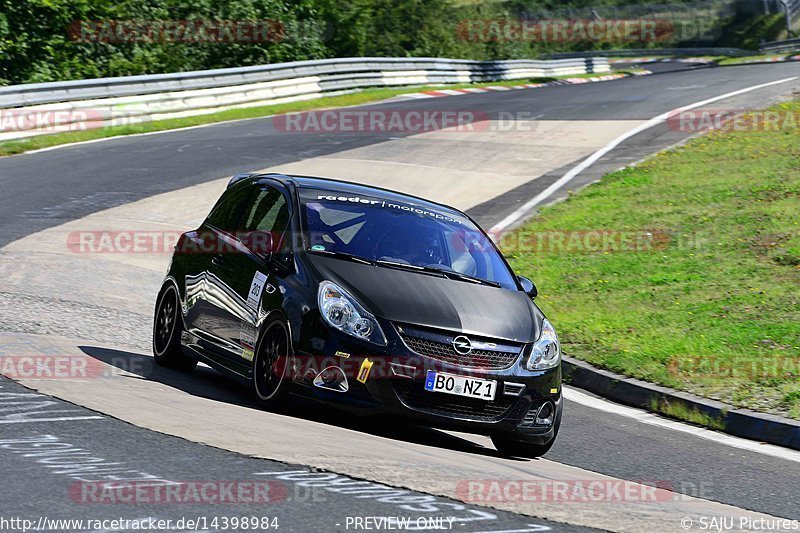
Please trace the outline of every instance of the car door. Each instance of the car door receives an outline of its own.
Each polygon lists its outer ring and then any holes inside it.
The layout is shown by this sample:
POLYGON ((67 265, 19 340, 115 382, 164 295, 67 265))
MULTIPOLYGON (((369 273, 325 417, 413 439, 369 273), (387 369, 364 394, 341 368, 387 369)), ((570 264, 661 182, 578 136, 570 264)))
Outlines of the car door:
POLYGON ((236 252, 222 255, 212 266, 211 272, 214 277, 224 281, 231 299, 216 311, 218 318, 215 335, 222 339, 238 370, 246 371, 254 354, 259 317, 274 309, 281 307, 282 299, 275 269, 290 242, 288 231, 290 216, 290 205, 286 193, 276 185, 258 185, 252 191, 240 221, 239 228, 234 235, 223 236, 236 252))
POLYGON ((220 262, 224 255, 229 255, 232 249, 227 249, 225 243, 230 241, 246 208, 253 189, 247 186, 239 186, 226 190, 201 226, 196 230, 186 233, 182 238, 181 248, 187 267, 184 278, 187 312, 187 324, 189 332, 199 340, 199 347, 209 356, 215 359, 226 356, 232 349, 225 346, 226 342, 219 334, 224 316, 219 310, 231 300, 230 290, 225 283, 214 271, 215 264, 220 262))

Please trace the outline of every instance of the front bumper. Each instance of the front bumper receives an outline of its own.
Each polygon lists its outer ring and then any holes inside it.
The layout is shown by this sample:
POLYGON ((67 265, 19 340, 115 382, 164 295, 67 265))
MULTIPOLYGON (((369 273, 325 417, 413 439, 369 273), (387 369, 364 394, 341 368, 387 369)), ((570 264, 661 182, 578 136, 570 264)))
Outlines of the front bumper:
POLYGON ((389 339, 386 347, 377 347, 324 327, 316 328, 311 336, 300 335, 295 340, 295 359, 293 365, 293 379, 297 386, 296 393, 361 414, 379 413, 406 417, 429 426, 488 435, 502 434, 524 442, 544 445, 554 437, 559 424, 562 406, 561 367, 532 373, 524 368, 525 355, 520 355, 508 368, 494 369, 465 367, 424 356, 411 350, 393 328, 389 325, 383 329, 389 339), (425 375, 429 369, 497 381, 495 400, 489 401, 424 390, 425 375), (347 379, 347 390, 343 392, 314 385, 313 380, 324 368, 340 368, 347 379), (546 404, 554 415, 546 424, 535 419, 546 404), (371 364, 367 373, 363 369, 371 364))

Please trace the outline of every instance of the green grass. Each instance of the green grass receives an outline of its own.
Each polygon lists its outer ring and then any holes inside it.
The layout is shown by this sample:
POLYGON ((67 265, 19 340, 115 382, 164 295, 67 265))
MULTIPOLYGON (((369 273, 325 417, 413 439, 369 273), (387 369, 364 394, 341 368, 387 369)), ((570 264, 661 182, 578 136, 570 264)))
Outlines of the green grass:
MULTIPOLYGON (((346 94, 282 104, 233 109, 195 116, 154 121, 146 121, 130 125, 106 127, 81 131, 42 135, 21 139, 0 142, 0 156, 6 156, 65 144, 99 139, 123 135, 137 134, 183 128, 225 121, 263 117, 277 114, 338 107, 352 106, 374 102, 400 95, 428 90, 494 86, 510 86, 531 83, 542 83, 564 78, 580 78, 604 75, 600 73, 502 81, 494 82, 402 87, 398 88, 372 88, 346 94)), ((632 69, 616 71, 614 73, 631 74, 638 71, 632 69)))
MULTIPOLYGON (((678 54, 664 55, 658 54, 659 49, 644 50, 639 57, 651 57, 661 59, 693 59, 709 61, 718 61, 729 57, 727 56, 705 56, 683 55, 678 54)), ((618 61, 623 60, 628 60, 633 59, 629 56, 608 56, 608 60, 614 60, 618 61)))
POLYGON ((662 400, 661 402, 653 401, 649 407, 651 411, 659 413, 669 417, 690 422, 702 426, 721 431, 725 429, 725 424, 724 420, 711 416, 681 402, 672 403, 662 400))
MULTIPOLYGON (((682 56, 678 55, 666 56, 654 56, 652 57, 679 59, 689 59, 704 60, 708 62, 715 62, 722 66, 746 64, 746 63, 763 61, 769 58, 778 57, 796 56, 798 52, 782 53, 760 54, 739 57, 723 56, 682 56)), ((622 57, 609 57, 610 60, 614 60, 627 59, 622 57)), ((642 54, 645 58, 649 54, 642 54)))
MULTIPOLYGON (((653 233, 656 237, 648 251, 620 251, 574 246, 535 252, 517 247, 508 251, 516 271, 535 280, 541 291, 537 303, 554 321, 568 354, 613 371, 753 409, 800 418, 800 164, 800 134, 795 121, 779 131, 713 132, 676 149, 657 155, 641 165, 616 172, 560 203, 546 208, 521 230, 523 236, 549 231, 622 230, 653 233)), ((775 107, 800 119, 800 101, 775 107)))
MULTIPOLYGON (((784 57, 796 55, 797 51, 792 53, 782 53, 760 54, 739 57, 723 56, 681 56, 677 55, 669 56, 653 56, 661 58, 660 57, 676 59, 689 59, 704 60, 708 62, 715 62, 722 66, 746 64, 746 63, 763 61, 769 58, 776 57, 784 57)), ((611 60, 616 60, 623 59, 625 58, 608 58, 611 60)), ((647 56, 647 54, 643 54, 643 56, 647 56)))
POLYGON ((722 66, 729 65, 737 65, 751 62, 760 61, 775 57, 786 57, 797 53, 787 54, 789 53, 773 53, 771 54, 767 54, 739 57, 730 57, 719 60, 717 63, 722 66))

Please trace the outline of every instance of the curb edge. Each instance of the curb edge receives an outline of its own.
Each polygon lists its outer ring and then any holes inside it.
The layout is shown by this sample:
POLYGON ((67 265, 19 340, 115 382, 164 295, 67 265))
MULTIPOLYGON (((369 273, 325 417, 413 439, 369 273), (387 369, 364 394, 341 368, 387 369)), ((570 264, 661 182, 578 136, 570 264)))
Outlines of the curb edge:
POLYGON ((736 408, 725 403, 628 377, 595 367, 590 364, 565 355, 562 360, 562 369, 564 382, 618 403, 647 410, 653 412, 652 405, 681 405, 686 408, 721 421, 724 426, 723 432, 734 436, 781 446, 795 450, 800 450, 800 421, 790 419, 775 415, 736 408))

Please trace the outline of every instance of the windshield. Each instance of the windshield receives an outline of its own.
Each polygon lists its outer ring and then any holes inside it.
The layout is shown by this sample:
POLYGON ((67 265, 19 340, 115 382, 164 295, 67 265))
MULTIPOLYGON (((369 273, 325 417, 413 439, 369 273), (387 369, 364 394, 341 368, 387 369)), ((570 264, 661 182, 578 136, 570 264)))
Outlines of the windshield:
POLYGON ((392 199, 311 189, 300 189, 301 210, 310 252, 343 254, 367 260, 455 273, 492 282, 509 289, 518 290, 513 275, 492 243, 470 220, 457 212, 402 202, 392 199))

